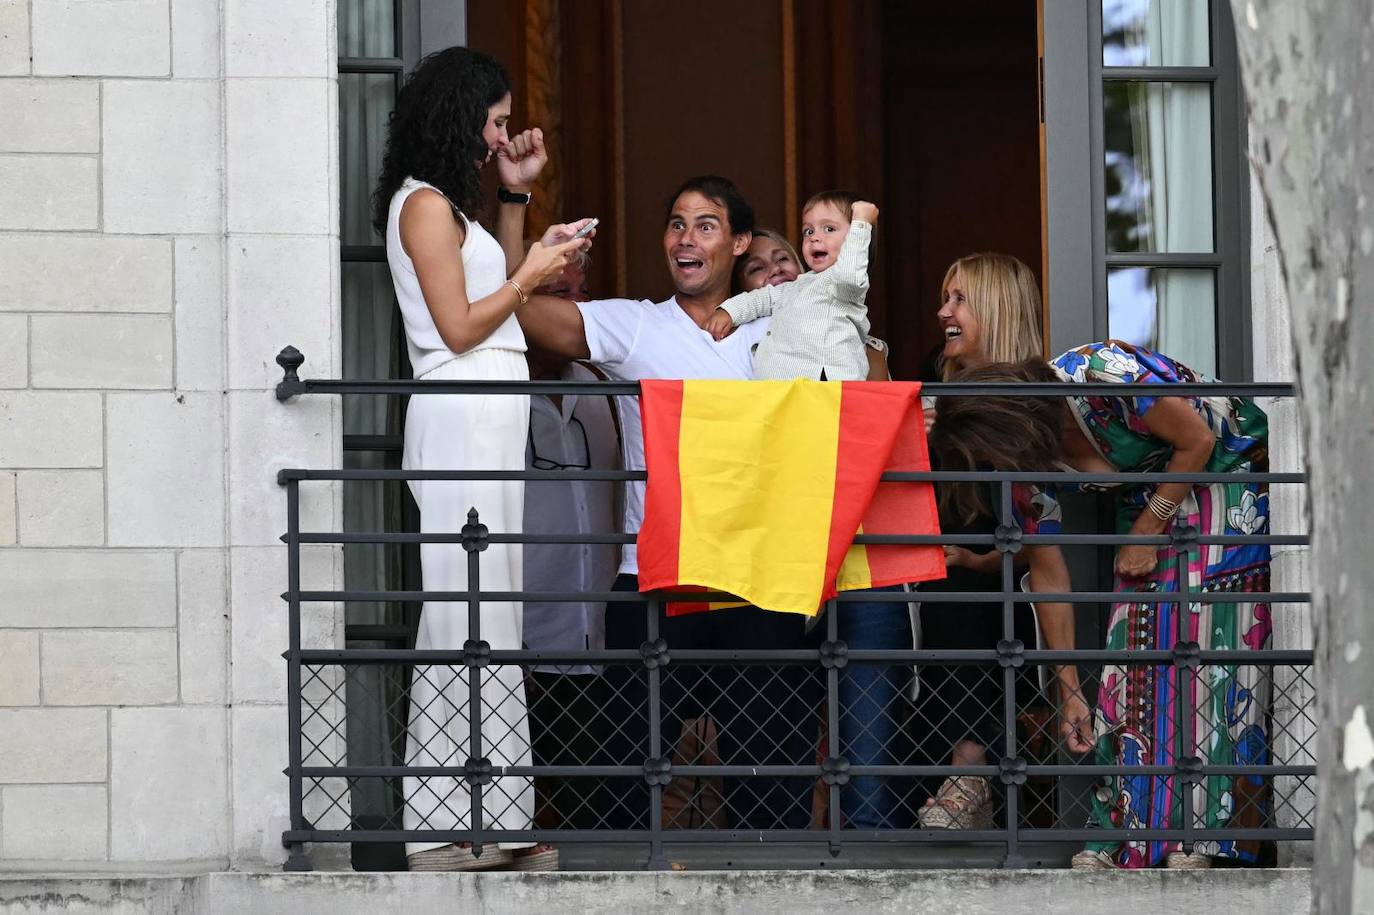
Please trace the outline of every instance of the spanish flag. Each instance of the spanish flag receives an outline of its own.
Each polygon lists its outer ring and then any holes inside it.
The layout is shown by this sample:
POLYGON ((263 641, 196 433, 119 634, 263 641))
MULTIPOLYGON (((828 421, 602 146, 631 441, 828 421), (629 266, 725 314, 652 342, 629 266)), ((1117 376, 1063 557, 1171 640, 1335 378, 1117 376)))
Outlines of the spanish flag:
MULTIPOLYGON (((853 545, 855 534, 934 534, 940 531, 933 489, 929 483, 879 482, 884 470, 929 470, 918 383, 796 381, 642 381, 641 394, 647 475, 644 519, 638 539, 640 589, 717 590, 767 610, 813 615, 839 590, 863 589, 945 577, 943 550, 935 545, 853 545)), ((710 605, 672 606, 670 613, 709 609, 710 605)))

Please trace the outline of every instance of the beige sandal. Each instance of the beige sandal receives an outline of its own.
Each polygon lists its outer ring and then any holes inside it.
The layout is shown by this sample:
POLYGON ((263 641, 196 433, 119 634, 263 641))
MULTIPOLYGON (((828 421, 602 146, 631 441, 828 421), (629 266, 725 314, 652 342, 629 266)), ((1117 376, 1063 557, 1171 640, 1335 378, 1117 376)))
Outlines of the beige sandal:
POLYGON ((1210 869, 1212 865, 1210 856, 1196 852, 1186 853, 1180 850, 1167 853, 1165 860, 1165 866, 1170 869, 1210 869))
POLYGON ((532 872, 546 872, 559 870, 559 851, 554 847, 545 843, 528 848, 514 850, 509 870, 532 872))
POLYGON ((935 797, 934 802, 921 808, 918 815, 920 826, 927 829, 993 829, 993 803, 991 786, 988 779, 980 776, 951 776, 943 782, 935 797))
POLYGON ((1070 861, 1070 868, 1081 870, 1116 870, 1116 864, 1112 857, 1105 851, 1084 849, 1073 855, 1070 861))
POLYGON ((475 853, 470 845, 449 844, 407 855, 408 869, 412 872, 456 872, 490 870, 509 865, 512 859, 511 852, 500 848, 498 844, 490 843, 482 845, 480 856, 475 853))

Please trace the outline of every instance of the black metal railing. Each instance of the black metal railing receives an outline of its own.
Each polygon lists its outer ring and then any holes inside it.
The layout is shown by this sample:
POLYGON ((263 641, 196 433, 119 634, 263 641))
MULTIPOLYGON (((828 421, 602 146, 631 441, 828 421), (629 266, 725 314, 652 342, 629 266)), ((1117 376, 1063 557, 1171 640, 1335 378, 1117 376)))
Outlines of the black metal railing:
MULTIPOLYGON (((1064 858, 1072 845, 1121 842, 1268 843, 1311 840, 1316 769, 1309 744, 1315 708, 1311 650, 1209 650, 1193 639, 1164 650, 1030 647, 1017 622, 1030 601, 1072 603, 1081 622, 1128 595, 1108 589, 1045 593, 1016 590, 1015 554, 1024 546, 1109 547, 1135 543, 1170 546, 1182 554, 1210 544, 1306 545, 1306 535, 1212 534, 1181 526, 1159 536, 1023 533, 1012 510, 1013 485, 1025 483, 1305 483, 1298 473, 887 473, 884 481, 980 482, 995 486, 999 505, 994 532, 858 537, 860 543, 937 543, 991 548, 999 554, 1000 589, 845 592, 827 604, 816 634, 800 649, 675 647, 662 631, 664 601, 704 596, 604 591, 533 592, 484 590, 482 556, 491 544, 633 543, 625 534, 538 535, 489 530, 474 510, 458 532, 304 531, 301 527, 301 484, 431 480, 622 481, 645 479, 644 473, 602 470, 518 471, 288 468, 278 473, 287 500, 289 768, 288 869, 309 869, 304 843, 529 842, 625 848, 621 866, 667 867, 669 849, 773 847, 776 862, 864 861, 864 849, 910 849, 913 862, 929 847, 953 850, 940 861, 974 860, 1010 866, 1064 858), (1057 665, 1077 665, 1086 703, 1093 708, 1105 666, 1172 678, 1172 737, 1178 748, 1235 743, 1228 723, 1184 707, 1211 694, 1223 720, 1240 698, 1264 708, 1261 741, 1222 759, 1203 759, 1190 748, 1166 765, 1123 765, 1069 752, 1051 711, 1064 700, 1048 673, 1057 665), (429 601, 465 602, 470 636, 461 649, 306 648, 302 621, 305 604, 429 601), (495 649, 482 636, 482 603, 612 601, 644 606, 643 643, 633 647, 569 651, 495 649), (467 558, 465 590, 307 588, 302 580, 301 548, 306 545, 455 543, 467 558), (914 602, 949 608, 996 604, 998 639, 982 647, 857 650, 840 639, 839 619, 846 605, 914 602), (594 665, 600 673, 556 675, 518 706, 543 721, 565 719, 562 744, 533 748, 544 733, 519 737, 532 751, 532 765, 494 765, 482 732, 533 665, 594 665), (465 724, 466 746, 439 765, 407 766, 402 742, 416 715, 408 691, 423 678, 439 692, 456 685, 467 699, 432 714, 465 724), (344 724, 351 683, 382 677, 395 686, 374 717, 391 739, 393 765, 350 765, 344 724), (1092 808, 1112 802, 1113 777, 1162 778, 1150 787, 1172 811, 1168 826, 1088 825, 1092 808), (919 810, 944 780, 964 775, 988 780, 991 816, 922 828, 919 810), (985 759, 965 764, 911 748, 925 731, 972 734, 983 726, 985 759), (435 828, 411 801, 435 779, 455 779, 456 790, 425 806, 458 808, 467 828, 435 828), (886 717, 880 765, 851 762, 856 715, 886 717), (365 822, 351 813, 349 795, 368 782, 396 799, 394 814, 365 822), (538 804, 535 821, 512 829, 492 824, 493 798, 511 808, 531 789, 538 804), (945 698, 923 700, 910 698, 912 682, 945 698)), ((283 350, 280 400, 303 394, 637 394, 636 383, 301 380, 299 352, 283 350)), ((1159 608, 1235 603, 1236 591, 1190 592, 1186 574, 1175 592, 1129 593, 1129 602, 1159 608)), ((1287 384, 1170 385, 1170 394, 1292 397, 1287 384)), ((1275 618, 1310 600, 1306 592, 1274 592, 1266 585, 1243 600, 1268 605, 1275 618)), ((1005 393, 1007 385, 940 384, 923 389, 933 395, 1005 393)), ((1013 385, 1018 396, 1064 396, 1062 384, 1013 385)), ((1127 395, 1142 385, 1075 385, 1073 392, 1127 395)))

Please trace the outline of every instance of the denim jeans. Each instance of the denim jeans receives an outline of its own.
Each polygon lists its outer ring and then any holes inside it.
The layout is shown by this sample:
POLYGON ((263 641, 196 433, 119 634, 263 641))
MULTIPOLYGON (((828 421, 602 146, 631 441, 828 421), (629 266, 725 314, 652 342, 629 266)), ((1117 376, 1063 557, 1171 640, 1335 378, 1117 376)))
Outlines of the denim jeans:
MULTIPOLYGON (((912 672, 910 664, 857 663, 851 659, 839 674, 839 714, 840 752, 852 766, 908 764, 911 754, 909 686, 912 672)), ((905 802, 914 786, 910 778, 858 774, 840 789, 844 824, 851 829, 908 828, 914 824, 914 811, 905 802)), ((901 602, 838 603, 837 636, 850 649, 910 649, 913 643, 908 603, 901 602)), ((874 591, 900 592, 901 585, 874 591)))

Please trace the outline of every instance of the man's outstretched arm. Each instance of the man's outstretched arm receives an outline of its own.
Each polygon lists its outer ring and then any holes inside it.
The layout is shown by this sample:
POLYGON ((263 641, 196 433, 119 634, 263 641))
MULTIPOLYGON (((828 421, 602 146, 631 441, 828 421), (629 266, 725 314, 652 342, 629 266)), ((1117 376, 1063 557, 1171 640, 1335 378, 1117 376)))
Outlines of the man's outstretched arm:
POLYGON ((583 319, 580 309, 571 301, 548 295, 532 295, 526 304, 516 311, 519 322, 530 345, 551 355, 557 355, 569 360, 590 358, 590 353, 583 319))

